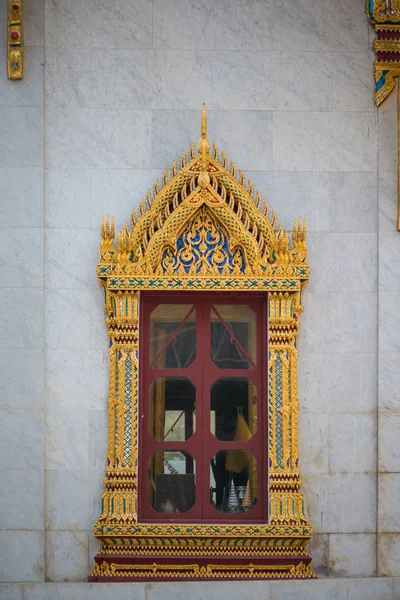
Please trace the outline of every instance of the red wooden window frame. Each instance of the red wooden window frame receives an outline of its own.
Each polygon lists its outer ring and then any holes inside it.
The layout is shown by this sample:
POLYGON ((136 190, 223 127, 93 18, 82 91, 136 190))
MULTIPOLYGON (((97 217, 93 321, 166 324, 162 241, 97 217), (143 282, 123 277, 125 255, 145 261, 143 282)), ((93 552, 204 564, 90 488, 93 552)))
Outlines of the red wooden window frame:
POLYGON ((138 521, 143 522, 166 522, 265 523, 268 518, 268 425, 267 402, 267 344, 268 340, 267 313, 267 295, 252 292, 238 293, 213 292, 209 293, 171 292, 142 292, 140 304, 139 389, 139 428, 138 521), (212 361, 210 349, 211 333, 211 307, 231 303, 248 305, 257 315, 256 332, 257 363, 254 369, 221 369, 212 361), (196 386, 196 431, 186 442, 157 441, 151 434, 149 428, 149 387, 158 377, 186 377, 196 386), (193 304, 196 309, 196 358, 187 369, 155 368, 150 363, 156 364, 156 360, 150 361, 150 315, 159 304, 193 304), (257 387, 257 430, 250 440, 237 442, 219 441, 210 431, 210 390, 216 380, 223 378, 248 377, 257 387), (186 451, 196 459, 196 502, 186 513, 174 514, 157 513, 148 502, 148 471, 149 459, 157 451, 186 451), (220 450, 232 450, 236 449, 247 450, 257 458, 257 504, 247 513, 228 514, 217 511, 210 503, 210 460, 220 450))

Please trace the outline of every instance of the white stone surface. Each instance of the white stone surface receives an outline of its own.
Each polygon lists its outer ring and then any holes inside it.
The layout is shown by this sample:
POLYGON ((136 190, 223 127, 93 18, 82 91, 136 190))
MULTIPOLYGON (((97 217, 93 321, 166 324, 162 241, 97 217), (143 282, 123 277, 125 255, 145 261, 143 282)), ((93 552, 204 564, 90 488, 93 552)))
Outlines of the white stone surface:
POLYGON ((400 473, 400 413, 397 413, 389 411, 381 411, 379 418, 379 452, 378 456, 380 472, 387 472, 400 473))
POLYGON ((379 405, 381 409, 400 412, 400 352, 380 352, 379 357, 379 405))
POLYGON ((91 168, 95 167, 106 168, 130 167, 145 168, 150 166, 150 130, 151 116, 150 111, 139 111, 118 109, 107 111, 85 109, 55 108, 46 110, 46 166, 57 168, 91 168))
POLYGON ((45 174, 46 196, 46 228, 85 229, 90 228, 91 224, 90 215, 90 206, 91 190, 90 186, 91 176, 91 170, 87 169, 46 169, 45 174))
POLYGON ((329 465, 331 473, 375 473, 377 464, 377 425, 375 415, 365 414, 339 414, 335 415, 331 415, 329 420, 330 438, 330 452, 329 465))
POLYGON ((259 53, 253 52, 217 52, 214 57, 213 66, 212 107, 219 109, 234 110, 319 111, 327 111, 332 109, 332 86, 328 83, 332 77, 332 62, 329 55, 294 52, 283 52, 259 53))
POLYGON ((43 581, 44 577, 44 540, 42 531, 12 531, 2 530, 0 533, 0 542, 1 546, 5 551, 0 552, 0 581, 11 581, 38 582, 43 581))
POLYGON ((0 409, 0 454, 2 457, 2 464, 9 469, 43 469, 44 449, 43 411, 39 410, 10 409, 0 409))
POLYGON ((21 228, 15 227, 1 227, 2 247, 2 259, 0 267, 0 286, 8 288, 33 288, 43 287, 43 253, 44 247, 43 230, 38 227, 25 227, 21 228))
POLYGON ((329 563, 330 571, 333 576, 344 577, 372 577, 376 575, 376 534, 331 534, 329 537, 329 563))
MULTIPOLYGON (((108 359, 102 295, 95 278, 101 216, 113 213, 119 230, 156 179, 198 139, 201 102, 207 101, 210 139, 249 177, 289 232, 298 215, 307 217, 311 281, 303 296, 299 347, 300 453, 306 507, 316 534, 311 548, 319 575, 336 577, 335 581, 218 584, 120 585, 56 584, 0 588, 0 598, 32 600, 59 599, 186 597, 200 598, 226 593, 234 597, 394 600, 400 589, 391 579, 337 580, 374 573, 375 531, 379 513, 378 567, 381 575, 400 576, 398 423, 400 411, 400 355, 398 319, 400 269, 397 224, 397 100, 394 92, 376 112, 373 103, 372 40, 363 0, 201 0, 122 0, 112 8, 103 0, 31 0, 24 4, 25 76, 22 82, 10 82, 0 64, 0 231, 2 263, 0 270, 0 409, 0 449, 4 463, 0 474, 1 534, 0 581, 85 580, 97 545, 90 530, 99 513, 107 440, 108 359), (47 570, 44 574, 43 516, 47 516, 47 570), (379 508, 376 504, 376 462, 379 455, 379 508)), ((0 41, 5 48, 5 29, 0 27, 0 41)))
POLYGON ((88 532, 76 531, 48 531, 46 537, 46 569, 48 581, 81 581, 87 578, 88 570, 88 532))
POLYGON ((7 409, 43 409, 44 379, 43 365, 44 363, 42 349, 8 349, 4 348, 0 350, 0 379, 2 383, 0 398, 0 407, 7 409))
POLYGON ((379 509, 378 513, 379 529, 380 532, 390 532, 388 533, 400 532, 400 516, 399 509, 400 481, 400 473, 380 473, 379 478, 379 509))
MULTIPOLYGON (((379 535, 378 556, 378 574, 381 576, 393 576, 400 577, 400 533, 384 533, 379 535)), ((394 596, 395 600, 399 597, 400 587, 400 581, 394 581, 394 596)))
POLYGON ((23 227, 43 227, 43 199, 44 195, 43 182, 43 169, 40 167, 0 167, 0 196, 3 200, 0 203, 0 226, 23 227))
POLYGON ((377 376, 376 371, 377 353, 320 353, 304 351, 302 345, 299 352, 298 371, 298 391, 301 407, 304 411, 314 413, 362 413, 376 411, 377 403, 376 393, 377 383, 377 376))
POLYGON ((299 416, 299 451, 303 465, 306 465, 302 472, 313 473, 329 473, 329 415, 314 413, 303 413, 301 412, 299 416))
POLYGON ((0 512, 0 529, 9 530, 42 530, 44 527, 44 509, 45 505, 44 490, 44 474, 43 469, 29 470, 13 469, 0 471, 0 504, 2 508, 0 512))
POLYGON ((304 171, 314 170, 331 171, 376 171, 376 139, 374 114, 370 112, 288 112, 278 111, 274 113, 273 126, 274 143, 273 158, 273 170, 304 171))

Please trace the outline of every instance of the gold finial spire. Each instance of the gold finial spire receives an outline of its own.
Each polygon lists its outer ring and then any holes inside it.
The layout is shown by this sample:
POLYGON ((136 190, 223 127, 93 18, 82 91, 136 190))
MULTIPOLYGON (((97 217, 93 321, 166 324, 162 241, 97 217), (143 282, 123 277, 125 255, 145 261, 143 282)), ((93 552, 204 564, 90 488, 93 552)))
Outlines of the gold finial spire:
POLYGON ((210 149, 210 145, 207 136, 207 127, 206 106, 203 102, 202 108, 201 131, 201 135, 198 146, 199 154, 201 154, 201 172, 198 179, 198 183, 200 187, 205 188, 209 184, 210 180, 207 170, 207 155, 210 149))

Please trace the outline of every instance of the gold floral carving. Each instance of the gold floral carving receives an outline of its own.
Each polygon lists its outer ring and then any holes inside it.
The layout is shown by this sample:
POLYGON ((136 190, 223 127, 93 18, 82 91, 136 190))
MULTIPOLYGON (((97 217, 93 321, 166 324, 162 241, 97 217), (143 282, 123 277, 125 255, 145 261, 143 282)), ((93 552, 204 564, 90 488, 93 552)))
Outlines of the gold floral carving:
POLYGON ((102 220, 100 255, 97 273, 105 293, 105 308, 109 342, 110 374, 108 400, 109 423, 105 491, 102 497, 102 513, 93 529, 102 547, 90 577, 94 580, 99 577, 170 577, 245 578, 314 577, 306 548, 313 532, 305 513, 300 479, 298 449, 297 346, 301 296, 309 277, 307 257, 305 220, 296 220, 290 238, 249 180, 246 187, 245 175, 214 146, 211 153, 207 135, 206 114, 203 106, 201 136, 197 154, 193 144, 188 155, 182 154, 179 170, 175 162, 139 205, 138 214, 133 210, 129 223, 115 236, 113 219, 102 220), (268 427, 270 516, 269 523, 225 525, 206 524, 140 523, 137 516, 139 326, 138 321, 139 293, 143 290, 227 290, 268 291, 269 307, 268 427), (269 567, 247 564, 243 567, 221 566, 166 567, 157 563, 157 556, 212 557, 297 557, 291 565, 269 567), (110 564, 101 557, 123 555, 131 558, 132 564, 110 564), (154 566, 135 564, 134 556, 154 556, 154 566), (299 556, 304 556, 307 564, 299 563, 299 556))

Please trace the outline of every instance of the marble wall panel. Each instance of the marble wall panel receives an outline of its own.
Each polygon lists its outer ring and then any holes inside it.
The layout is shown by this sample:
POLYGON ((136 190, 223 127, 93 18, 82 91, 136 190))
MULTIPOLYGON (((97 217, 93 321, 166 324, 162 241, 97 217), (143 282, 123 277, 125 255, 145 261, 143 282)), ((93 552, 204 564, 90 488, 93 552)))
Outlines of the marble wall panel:
POLYGON ((374 577, 376 574, 376 534, 331 534, 329 537, 329 566, 331 575, 338 577, 374 577))
POLYGON ((43 227, 43 202, 44 198, 43 181, 43 169, 40 167, 0 167, 0 196, 2 200, 0 203, 0 226, 21 227, 43 227))
POLYGON ((110 111, 83 109, 48 108, 46 112, 46 166, 57 168, 133 168, 145 168, 150 166, 150 134, 151 116, 150 111, 141 111, 116 109, 110 111))
POLYGON ((99 515, 97 514, 100 494, 102 493, 102 472, 83 470, 64 470, 48 470, 46 477, 46 529, 53 531, 59 530, 68 531, 83 531, 90 530, 99 515))
MULTIPOLYGON (((378 226, 377 217, 378 209, 377 188, 376 173, 361 172, 335 173, 331 174, 332 195, 331 206, 331 231, 338 232, 375 232, 378 226)), ((371 237, 371 246, 377 245, 371 237)))
MULTIPOLYGON (((305 472, 302 477, 303 483, 302 490, 305 496, 307 513, 315 532, 320 533, 374 533, 376 529, 376 478, 374 474, 309 474, 305 472)), ((302 474, 304 470, 301 463, 300 467, 302 474)))
POLYGON ((299 417, 299 452, 303 466, 303 473, 329 473, 329 415, 316 413, 306 413, 300 412, 299 417))
POLYGON ((400 292, 380 292, 379 297, 379 347, 381 352, 400 352, 400 338, 398 334, 399 322, 399 314, 397 308, 399 306, 400 298, 400 292))
POLYGON ((106 462, 108 438, 108 412, 106 409, 106 399, 104 399, 102 410, 89 410, 89 467, 100 472, 105 468, 106 462))
POLYGON ((0 119, 2 123, 2 142, 0 146, 0 166, 5 167, 38 167, 43 166, 43 152, 44 148, 43 135, 43 111, 42 107, 36 106, 0 106, 0 119))
POLYGON ((379 532, 400 533, 400 516, 398 499, 400 494, 400 473, 380 473, 379 478, 379 497, 378 516, 379 532))
POLYGON ((344 53, 339 52, 333 55, 333 110, 338 111, 374 111, 375 107, 373 94, 371 94, 371 63, 374 57, 371 52, 352 53, 348 52, 344 53))
POLYGON ((152 94, 149 65, 151 58, 149 51, 139 49, 135 50, 121 49, 97 49, 92 51, 91 67, 92 89, 92 106, 100 108, 131 108, 144 109, 150 105, 152 94))
POLYGON ((215 54, 213 64, 212 101, 213 108, 228 110, 267 110, 290 111, 332 110, 332 87, 330 83, 332 75, 332 61, 330 56, 323 54, 274 52, 270 53, 240 52, 220 52, 215 54))
POLYGON ((368 37, 368 24, 365 14, 365 8, 363 2, 359 0, 349 3, 344 0, 334 4, 327 0, 284 0, 274 5, 274 48, 285 48, 292 51, 298 50, 311 51, 359 52, 369 50, 368 37))
POLYGON ((2 457, 3 465, 9 469, 24 469, 31 470, 43 468, 44 449, 43 422, 43 410, 33 410, 11 409, 6 410, 2 409, 0 412, 0 453, 2 457), (20 435, 23 430, 23 436, 20 435))
POLYGON ((43 581, 44 571, 43 531, 29 531, 17 530, 11 531, 2 530, 0 533, 0 543, 2 548, 7 550, 0 553, 0 580, 10 582, 14 581, 35 582, 43 581))
MULTIPOLYGON (((390 576, 400 577, 400 533, 383 533, 379 535, 378 556, 378 575, 387 577, 390 576)), ((400 594, 400 580, 394 580, 394 598, 396 599, 400 594)))
POLYGON ((320 293, 329 292, 356 292, 361 293, 375 291, 377 286, 377 259, 376 236, 371 240, 371 235, 367 233, 329 233, 331 234, 311 232, 308 236, 308 255, 309 263, 313 265, 312 275, 308 288, 310 292, 320 293), (352 260, 348 261, 351 254, 352 260))
POLYGON ((71 411, 78 411, 83 407, 89 409, 102 409, 106 407, 108 388, 108 352, 106 348, 106 341, 103 342, 102 347, 93 348, 89 351, 85 349, 57 349, 47 352, 46 357, 46 406, 50 411, 68 407, 71 411))
POLYGON ((46 228, 58 228, 85 229, 90 228, 91 224, 90 213, 90 188, 91 174, 92 170, 88 169, 45 169, 46 203, 46 219, 45 224, 46 228))
POLYGON ((400 363, 400 353, 392 352, 380 352, 379 357, 379 406, 381 410, 395 411, 400 412, 400 371, 399 367, 400 363))
POLYGON ((88 470, 89 466, 89 430, 88 411, 84 408, 80 409, 78 418, 72 418, 71 411, 66 408, 60 408, 57 410, 47 410, 45 427, 46 435, 46 453, 45 460, 46 470, 55 470, 62 469, 84 471, 88 470))
POLYGON ((81 581, 86 579, 89 570, 88 557, 88 532, 74 530, 76 531, 48 531, 46 535, 46 581, 81 581))
POLYGON ((391 232, 380 232, 379 239, 379 290, 386 292, 400 292, 400 270, 398 262, 398 258, 400 253, 400 237, 397 231, 393 231, 391 232))
POLYGON ((63 47, 46 48, 45 93, 46 108, 68 107, 73 108, 90 108, 92 95, 92 74, 91 70, 92 64, 91 56, 89 51, 74 47, 69 48, 63 47))
POLYGON ((43 253, 44 247, 43 230, 38 227, 33 228, 29 227, 1 227, 2 245, 2 260, 0 264, 0 286, 8 288, 33 288, 43 287, 43 253))
POLYGON ((46 345, 48 350, 59 349, 73 350, 99 348, 98 342, 100 337, 102 345, 106 338, 103 314, 104 297, 100 289, 81 288, 83 289, 46 289, 46 345))
POLYGON ((375 115, 370 112, 281 112, 274 113, 273 126, 274 145, 273 158, 274 170, 303 171, 317 170, 328 171, 376 171, 376 138, 375 115))
MULTIPOLYGON (((367 353, 321 353, 304 351, 300 345, 298 360, 298 392, 301 409, 306 412, 315 413, 348 413, 370 413, 376 411, 377 405, 377 374, 376 370, 377 360, 377 352, 367 353)), ((306 312, 308 310, 306 295, 304 300, 306 312)))
POLYGON ((322 352, 341 352, 345 347, 347 352, 369 352, 377 346, 377 328, 376 324, 377 304, 377 298, 375 293, 365 293, 361 295, 355 292, 350 294, 307 293, 307 309, 302 315, 302 325, 299 338, 302 351, 312 352, 317 348, 322 352))
POLYGON ((10 349, 2 348, 0 351, 0 379, 2 383, 0 395, 0 407, 6 409, 42 409, 44 389, 43 353, 43 349, 10 349))
POLYGON ((156 0, 153 6, 153 43, 155 48, 171 48, 185 50, 193 49, 256 50, 272 50, 273 22, 270 15, 275 4, 270 0, 258 0, 244 3, 228 2, 224 0, 206 0, 198 4, 194 4, 188 0, 156 0))
POLYGON ((398 216, 398 188, 397 173, 394 171, 384 171, 380 170, 379 175, 379 193, 379 230, 391 232, 396 231, 398 216))
POLYGON ((149 48, 152 44, 152 3, 142 0, 122 0, 114 10, 110 12, 108 4, 94 0, 83 3, 78 0, 69 0, 65 2, 61 0, 45 0, 45 12, 46 20, 45 43, 48 47, 73 46, 84 49, 91 48, 149 48))
POLYGON ((98 282, 96 274, 96 268, 98 260, 98 250, 100 238, 98 231, 87 229, 49 229, 46 234, 45 269, 45 284, 47 288, 76 289, 90 287, 98 288, 98 282))
POLYGON ((2 508, 0 514, 0 529, 9 530, 42 530, 44 527, 44 510, 45 506, 44 489, 44 472, 42 468, 33 470, 21 469, 12 470, 12 464, 9 470, 0 471, 0 504, 2 508))
POLYGON ((379 468, 379 472, 393 472, 400 473, 400 446, 399 442, 400 438, 400 413, 385 411, 380 406, 379 425, 379 456, 378 454, 379 468))
POLYGON ((331 473, 375 473, 377 464, 377 427, 376 416, 372 414, 338 414, 330 416, 329 424, 330 428, 330 452, 329 465, 331 473))

